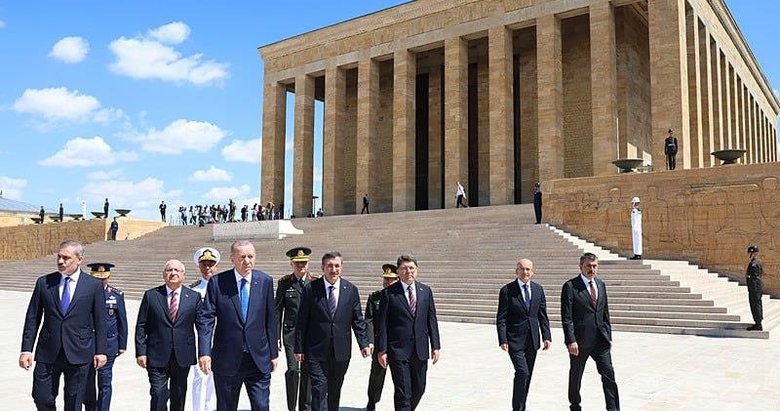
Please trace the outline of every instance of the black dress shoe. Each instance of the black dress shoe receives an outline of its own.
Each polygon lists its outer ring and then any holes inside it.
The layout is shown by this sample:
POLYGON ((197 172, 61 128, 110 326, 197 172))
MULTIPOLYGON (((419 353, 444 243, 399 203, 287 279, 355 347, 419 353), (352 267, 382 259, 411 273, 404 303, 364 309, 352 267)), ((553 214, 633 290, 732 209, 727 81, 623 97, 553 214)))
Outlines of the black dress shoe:
POLYGON ((641 260, 642 258, 642 256, 640 255, 634 255, 634 256, 629 259, 632 260, 641 260))
POLYGON ((756 324, 747 328, 748 331, 761 331, 763 330, 762 325, 758 324, 756 324))
POLYGON ((375 411, 376 409, 375 404, 368 404, 366 407, 366 411, 375 411))

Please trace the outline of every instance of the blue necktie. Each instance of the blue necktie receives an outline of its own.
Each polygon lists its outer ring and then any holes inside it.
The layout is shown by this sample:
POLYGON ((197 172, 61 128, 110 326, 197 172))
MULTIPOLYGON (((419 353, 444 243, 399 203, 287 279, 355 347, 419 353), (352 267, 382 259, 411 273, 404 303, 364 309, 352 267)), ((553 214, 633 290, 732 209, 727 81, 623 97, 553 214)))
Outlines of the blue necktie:
POLYGON ((71 298, 70 292, 70 286, 71 278, 66 276, 63 281, 64 281, 61 302, 61 309, 63 314, 67 313, 69 306, 71 298))
POLYGON ((526 308, 529 309, 530 309, 530 297, 529 293, 528 284, 524 284, 523 286, 523 290, 526 308))
POLYGON ((242 317, 245 322, 246 322, 248 311, 249 293, 248 295, 247 279, 241 279, 240 290, 241 307, 242 317))

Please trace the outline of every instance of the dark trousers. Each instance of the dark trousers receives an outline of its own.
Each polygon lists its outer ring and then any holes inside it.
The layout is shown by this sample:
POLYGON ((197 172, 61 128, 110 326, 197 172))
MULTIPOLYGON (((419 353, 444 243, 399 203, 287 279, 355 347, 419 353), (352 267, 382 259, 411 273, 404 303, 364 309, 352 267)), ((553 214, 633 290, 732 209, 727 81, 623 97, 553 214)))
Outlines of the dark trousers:
POLYGON ((619 411, 619 404, 618 389, 612 364, 610 351, 611 347, 610 343, 601 338, 594 347, 579 347, 579 356, 570 356, 569 389, 568 393, 571 411, 581 411, 580 403, 581 401, 580 390, 583 371, 588 358, 593 358, 596 364, 598 373, 601 375, 602 384, 605 398, 606 407, 608 411, 619 411))
POLYGON ((308 367, 307 363, 299 363, 295 360, 292 344, 284 344, 287 365, 287 370, 285 374, 287 401, 287 410, 295 411, 297 402, 299 411, 308 411, 311 407, 311 387, 308 367))
POLYGON ((187 379, 191 366, 180 367, 176 361, 172 352, 171 357, 168 365, 164 367, 147 367, 148 378, 150 383, 150 411, 168 411, 168 402, 170 399, 170 411, 184 411, 187 387, 187 379))
POLYGON ((312 411, 338 411, 339 407, 341 390, 346 372, 350 361, 337 361, 331 357, 327 361, 306 360, 309 370, 311 382, 312 400, 312 411))
POLYGON ((749 302, 750 307, 753 318, 756 324, 761 324, 763 318, 762 301, 762 280, 748 280, 747 282, 749 302))
POLYGON ((380 401, 386 375, 386 369, 379 364, 378 359, 378 352, 375 351, 372 356, 372 360, 367 391, 369 405, 374 405, 380 401))
POLYGON ((674 170, 676 166, 676 154, 666 154, 667 169, 670 170, 674 170))
POLYGON ((112 393, 112 370, 116 357, 114 356, 108 356, 105 366, 96 371, 93 367, 89 367, 88 380, 87 379, 86 393, 84 401, 85 411, 109 411, 112 393))
POLYGON ((427 360, 420 360, 417 356, 413 356, 408 360, 391 360, 390 363, 391 374, 394 385, 394 402, 396 411, 411 411, 416 409, 426 388, 427 360))
POLYGON ((56 411, 55 401, 59 390, 60 377, 64 374, 64 411, 81 411, 84 392, 86 387, 88 370, 92 367, 92 363, 80 364, 69 364, 63 352, 60 353, 54 363, 46 363, 36 362, 33 373, 33 382, 32 395, 38 411, 56 411))
POLYGON ((515 371, 513 383, 513 388, 512 407, 513 411, 526 411, 526 401, 529 389, 537 352, 532 343, 528 343, 526 350, 520 350, 509 353, 515 371))
POLYGON ((363 204, 363 206, 361 210, 361 214, 364 214, 364 212, 370 215, 369 206, 368 204, 363 204))
POLYGON ((536 224, 540 224, 542 219, 542 205, 541 201, 537 202, 538 201, 534 201, 534 209, 536 224))
POLYGON ((241 386, 244 385, 246 389, 252 411, 269 411, 269 405, 270 387, 271 373, 264 373, 258 369, 254 361, 248 352, 244 352, 242 358, 238 373, 237 375, 230 376, 218 374, 214 374, 215 388, 217 399, 217 411, 233 411, 237 410, 241 386))
POLYGON ((469 207, 465 204, 463 195, 458 195, 457 197, 457 201, 456 208, 458 208, 462 207, 466 208, 469 207))

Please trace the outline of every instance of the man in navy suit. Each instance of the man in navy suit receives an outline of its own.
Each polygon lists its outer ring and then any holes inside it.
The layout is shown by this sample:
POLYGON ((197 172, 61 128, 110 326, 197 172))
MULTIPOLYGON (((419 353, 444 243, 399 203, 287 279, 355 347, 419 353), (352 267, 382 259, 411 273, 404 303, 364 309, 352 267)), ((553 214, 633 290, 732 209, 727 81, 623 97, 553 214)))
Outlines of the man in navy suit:
POLYGON ((532 260, 522 259, 517 264, 515 273, 517 278, 500 289, 499 300, 496 322, 499 344, 501 349, 508 352, 515 370, 512 403, 513 411, 526 411, 526 400, 538 349, 540 348, 540 330, 544 350, 549 350, 551 343, 551 335, 544 291, 541 285, 530 280, 534 273, 532 260))
POLYGON ((380 364, 385 368, 389 364, 394 385, 394 397, 395 409, 405 411, 416 409, 425 391, 428 359, 432 357, 432 363, 436 364, 440 356, 440 338, 433 295, 430 287, 417 281, 418 267, 416 258, 410 255, 401 255, 397 260, 397 269, 400 281, 386 288, 383 296, 380 301, 377 324, 377 350, 380 364))
POLYGON ((338 411, 342 385, 351 357, 351 342, 350 329, 353 331, 364 358, 370 356, 373 346, 369 345, 366 326, 362 315, 358 290, 353 284, 341 277, 342 259, 340 252, 333 251, 323 255, 322 260, 323 276, 307 284, 304 289, 296 322, 294 355, 299 362, 306 361, 310 375, 312 398, 312 411, 338 411))
POLYGON ((619 411, 619 402, 618 391, 611 359, 611 327, 606 289, 604 282, 597 277, 598 267, 598 259, 593 253, 585 253, 580 259, 580 275, 567 281, 563 286, 561 297, 561 315, 565 341, 570 357, 569 386, 568 393, 571 411, 581 411, 580 387, 586 361, 590 356, 596 363, 598 372, 601 376, 607 411, 619 411))
POLYGON ((254 269, 256 252, 253 244, 245 239, 232 243, 230 259, 235 267, 216 275, 209 280, 203 305, 198 316, 199 354, 199 365, 204 373, 214 372, 214 377, 218 411, 233 411, 237 409, 241 387, 245 384, 252 411, 269 411, 269 404, 271 372, 276 368, 278 361, 277 328, 272 280, 267 274, 254 269))
POLYGON ((165 411, 170 397, 170 411, 184 411, 188 375, 191 365, 196 363, 195 335, 194 326, 197 314, 201 304, 201 296, 195 291, 182 286, 185 279, 185 267, 180 260, 169 260, 165 265, 162 276, 166 284, 147 290, 144 294, 139 310, 135 333, 136 361, 139 366, 146 369, 151 387, 150 411, 165 411))
POLYGON ((107 363, 105 303, 102 283, 80 269, 84 253, 84 245, 68 239, 59 245, 57 256, 57 271, 37 279, 27 310, 24 325, 19 366, 27 371, 32 366, 34 345, 35 349, 32 396, 38 410, 56 410, 55 403, 60 377, 64 373, 64 411, 81 410, 89 367, 99 369, 107 363), (35 337, 39 337, 37 347, 35 337))

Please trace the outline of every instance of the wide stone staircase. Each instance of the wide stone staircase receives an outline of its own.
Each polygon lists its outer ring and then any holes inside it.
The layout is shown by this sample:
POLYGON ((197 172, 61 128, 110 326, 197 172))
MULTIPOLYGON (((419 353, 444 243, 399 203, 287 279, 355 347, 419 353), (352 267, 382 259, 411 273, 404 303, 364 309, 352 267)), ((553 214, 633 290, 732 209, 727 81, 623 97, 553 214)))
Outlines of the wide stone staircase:
MULTIPOLYGON (((607 284, 613 329, 626 331, 732 337, 769 338, 769 331, 751 332, 745 330, 752 322, 745 306, 739 307, 746 295, 745 289, 714 274, 657 262, 653 265, 626 260, 586 242, 533 223, 533 207, 520 205, 331 217, 293 220, 294 225, 306 233, 281 240, 256 240, 257 267, 276 278, 291 272, 285 253, 289 248, 303 245, 313 248, 312 273, 320 273, 320 257, 325 251, 338 250, 344 255, 343 276, 357 285, 363 298, 381 286, 381 265, 395 260, 400 253, 411 253, 417 257, 420 269, 419 280, 430 285, 434 291, 439 319, 445 321, 494 323, 499 288, 515 278, 514 269, 518 258, 530 258, 534 262, 536 274, 534 279, 545 287, 551 324, 560 328, 560 292, 562 283, 578 274, 578 259, 584 250, 595 251, 600 257, 600 276, 607 284)), ((140 298, 144 290, 162 283, 161 274, 165 261, 174 258, 185 262, 188 284, 199 276, 192 258, 194 250, 205 245, 216 247, 222 254, 221 269, 229 269, 229 242, 212 242, 212 227, 170 226, 134 240, 87 244, 86 262, 111 262, 118 266, 112 270, 112 284, 124 291, 129 298, 140 298)), ((31 261, 0 261, 0 289, 30 291, 35 277, 56 270, 55 257, 47 256, 31 261)), ((780 318, 780 303, 766 298, 765 331, 780 318)))

